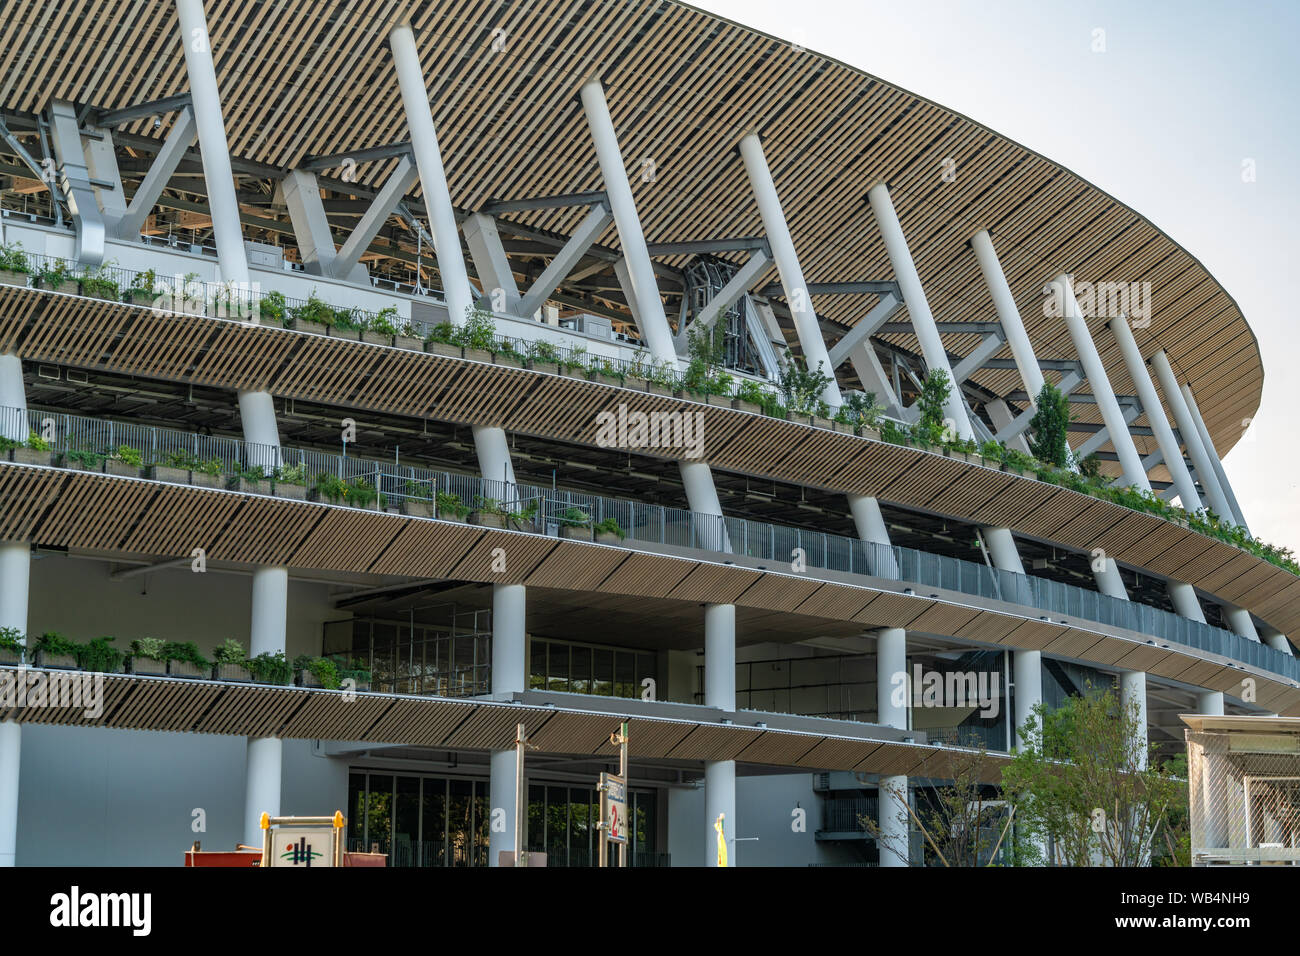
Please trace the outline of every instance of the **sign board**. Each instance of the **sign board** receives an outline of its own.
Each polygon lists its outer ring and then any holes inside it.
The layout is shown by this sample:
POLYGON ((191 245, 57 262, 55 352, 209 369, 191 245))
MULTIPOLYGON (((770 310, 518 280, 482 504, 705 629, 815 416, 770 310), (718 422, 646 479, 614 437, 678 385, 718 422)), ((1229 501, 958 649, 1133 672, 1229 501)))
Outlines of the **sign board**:
POLYGON ((266 839, 272 841, 272 850, 269 856, 269 866, 274 867, 331 867, 335 866, 334 847, 334 829, 329 827, 282 827, 269 831, 266 839))
POLYGON ((627 798, 626 781, 623 777, 601 772, 600 779, 601 803, 601 821, 606 830, 607 840, 624 845, 628 842, 627 798))

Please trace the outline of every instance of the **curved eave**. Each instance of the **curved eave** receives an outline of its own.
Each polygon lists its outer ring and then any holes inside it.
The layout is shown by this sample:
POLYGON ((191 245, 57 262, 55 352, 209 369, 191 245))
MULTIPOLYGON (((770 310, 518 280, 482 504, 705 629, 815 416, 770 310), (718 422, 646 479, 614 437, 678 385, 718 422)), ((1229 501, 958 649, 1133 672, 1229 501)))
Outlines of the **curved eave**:
MULTIPOLYGON (((809 282, 889 279, 893 274, 864 197, 873 183, 887 181, 933 309, 940 321, 989 321, 994 311, 966 241, 979 228, 991 229, 1016 300, 1040 358, 1074 358, 1064 324, 1041 314, 1041 285, 1061 270, 1091 282, 1151 282, 1156 306, 1140 344, 1163 348, 1197 394, 1220 455, 1234 446, 1261 401, 1263 370, 1258 344, 1235 302, 1196 259, 1142 216, 1068 170, 951 110, 859 70, 673 1, 549 0, 505 2, 366 0, 322 13, 320 5, 274 6, 246 0, 210 0, 206 3, 231 150, 245 160, 288 169, 306 158, 402 141, 407 135, 383 25, 409 14, 415 26, 455 206, 475 210, 492 198, 524 198, 599 189, 600 175, 575 90, 591 74, 604 80, 623 152, 634 170, 646 156, 655 161, 654 182, 633 181, 646 234, 657 243, 761 234, 760 220, 734 145, 752 128, 760 132, 809 282), (939 163, 950 156, 958 163, 955 183, 942 182, 939 163), (507 31, 504 51, 491 48, 498 28, 507 31)), ((0 31, 0 105, 37 112, 54 96, 114 109, 182 93, 188 88, 172 0, 103 4, 21 0, 0 31)), ((847 329, 868 309, 869 296, 816 297, 818 314, 847 329)), ((513 219, 558 233, 571 233, 581 208, 519 213, 513 219)), ((1116 392, 1134 392, 1112 340, 1100 333, 1097 341, 1116 392)), ((982 370, 973 381, 1000 396, 1020 388, 1014 370, 982 370)), ((362 184, 382 183, 395 159, 359 165, 362 184)), ((140 135, 163 137, 172 117, 157 131, 146 118, 125 128, 140 135)), ((948 336, 948 348, 962 355, 973 338, 948 336)), ((915 350, 912 335, 888 337, 915 350)), ((612 228, 601 241, 617 245, 612 228)))

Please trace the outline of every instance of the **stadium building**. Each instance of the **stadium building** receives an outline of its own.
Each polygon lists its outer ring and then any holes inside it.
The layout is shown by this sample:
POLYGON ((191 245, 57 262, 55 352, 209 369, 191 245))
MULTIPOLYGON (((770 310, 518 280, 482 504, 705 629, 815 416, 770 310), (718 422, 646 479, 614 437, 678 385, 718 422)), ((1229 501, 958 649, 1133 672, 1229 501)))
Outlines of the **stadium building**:
POLYGON ((207 850, 260 842, 260 814, 346 814, 351 849, 379 848, 394 866, 495 866, 525 819, 527 845, 556 867, 597 862, 596 778, 619 762, 610 734, 628 721, 632 866, 715 865, 719 816, 730 865, 922 864, 897 827, 899 794, 929 787, 945 754, 984 747, 995 775, 1034 706, 1110 683, 1141 708, 1151 742, 1181 748, 1180 714, 1300 716, 1300 668, 1287 635, 1300 630, 1300 581, 1286 557, 1255 542, 1220 463, 1260 404, 1264 364, 1235 301, 1196 259, 1139 214, 1058 164, 954 112, 846 64, 669 0, 355 0, 15 0, 0 27, 0 423, 0 625, 8 636, 9 696, 0 695, 0 864, 177 864, 196 838, 207 850), (1095 482, 1030 461, 1031 423, 1044 382, 1069 397, 1068 445, 1095 482), (921 441, 922 388, 947 376, 943 441, 921 441), (231 638, 260 664, 201 664, 231 638), (354 681, 335 690, 320 657, 346 663, 354 681), (527 730, 526 781, 516 780, 516 725, 527 730), (301 686, 279 683, 302 654, 310 658, 301 686), (905 844, 891 853, 864 818, 905 844))

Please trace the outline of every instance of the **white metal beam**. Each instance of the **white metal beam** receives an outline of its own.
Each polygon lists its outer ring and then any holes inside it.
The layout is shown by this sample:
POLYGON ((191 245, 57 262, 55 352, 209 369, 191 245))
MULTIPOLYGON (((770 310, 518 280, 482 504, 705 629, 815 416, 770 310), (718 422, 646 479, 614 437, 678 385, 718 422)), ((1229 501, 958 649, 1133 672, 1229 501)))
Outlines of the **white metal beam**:
POLYGON ((691 324, 681 323, 676 337, 679 347, 686 342, 690 331, 698 329, 702 331, 710 329, 720 314, 728 309, 749 290, 750 286, 763 274, 773 261, 761 250, 755 250, 750 257, 699 312, 691 324))
POLYGON ((140 235, 146 220, 188 150, 197 140, 197 127, 192 108, 186 105, 178 113, 173 125, 143 180, 135 192, 116 229, 116 236, 121 239, 134 240, 140 235))
MULTIPOLYGON (((592 206, 568 240, 519 300, 516 313, 523 317, 531 317, 572 270, 607 226, 612 216, 610 209, 601 202, 592 206)), ((628 305, 633 306, 636 294, 633 286, 628 305)), ((640 320, 634 316, 640 311, 634 307, 631 311, 640 329, 640 320)))
POLYGON ((404 156, 375 197, 366 211, 336 254, 330 272, 336 278, 357 278, 355 270, 360 264, 360 257, 366 251, 397 205, 419 179, 418 170, 409 157, 404 156))
POLYGON ((512 271, 493 217, 482 213, 474 213, 463 222, 463 230, 485 297, 490 300, 492 310, 519 314, 520 295, 512 271))
POLYGON ((832 368, 836 368, 849 358, 858 345, 864 343, 886 322, 902 308, 902 302, 892 294, 886 294, 877 302, 875 306, 846 333, 829 351, 829 357, 832 368))
POLYGON ((280 184, 281 195, 287 207, 304 269, 311 275, 329 275, 337 252, 315 174, 296 169, 290 171, 280 184))

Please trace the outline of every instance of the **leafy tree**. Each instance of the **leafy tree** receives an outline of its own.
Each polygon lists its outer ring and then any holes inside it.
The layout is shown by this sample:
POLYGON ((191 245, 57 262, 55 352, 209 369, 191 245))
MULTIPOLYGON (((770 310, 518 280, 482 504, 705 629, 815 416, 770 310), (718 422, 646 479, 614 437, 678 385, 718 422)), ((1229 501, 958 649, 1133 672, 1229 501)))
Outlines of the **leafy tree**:
POLYGON ((1061 708, 1050 712, 1041 703, 1020 731, 1024 745, 1003 772, 1003 790, 1014 804, 1022 838, 1031 844, 1049 842, 1051 861, 1070 866, 1108 865, 1113 866, 1150 865, 1156 847, 1168 848, 1167 859, 1178 860, 1178 818, 1187 812, 1186 781, 1179 777, 1177 763, 1147 766, 1151 750, 1136 701, 1124 707, 1112 687, 1100 691, 1089 686, 1084 695, 1069 698, 1061 708))
POLYGON ((1061 468, 1068 467, 1067 429, 1070 419, 1068 396, 1063 393, 1049 382, 1045 382, 1037 397, 1035 413, 1030 423, 1031 432, 1030 449, 1035 458, 1061 468))
POLYGON ((941 369, 932 369, 927 375, 917 402, 920 417, 912 429, 912 434, 917 438, 931 445, 940 445, 950 437, 950 424, 946 416, 946 405, 952 393, 952 385, 947 372, 941 369))
POLYGON ((818 414, 828 418, 829 410, 820 396, 833 378, 823 370, 822 362, 814 372, 809 369, 787 349, 778 378, 778 389, 785 406, 792 411, 805 414, 818 414))

